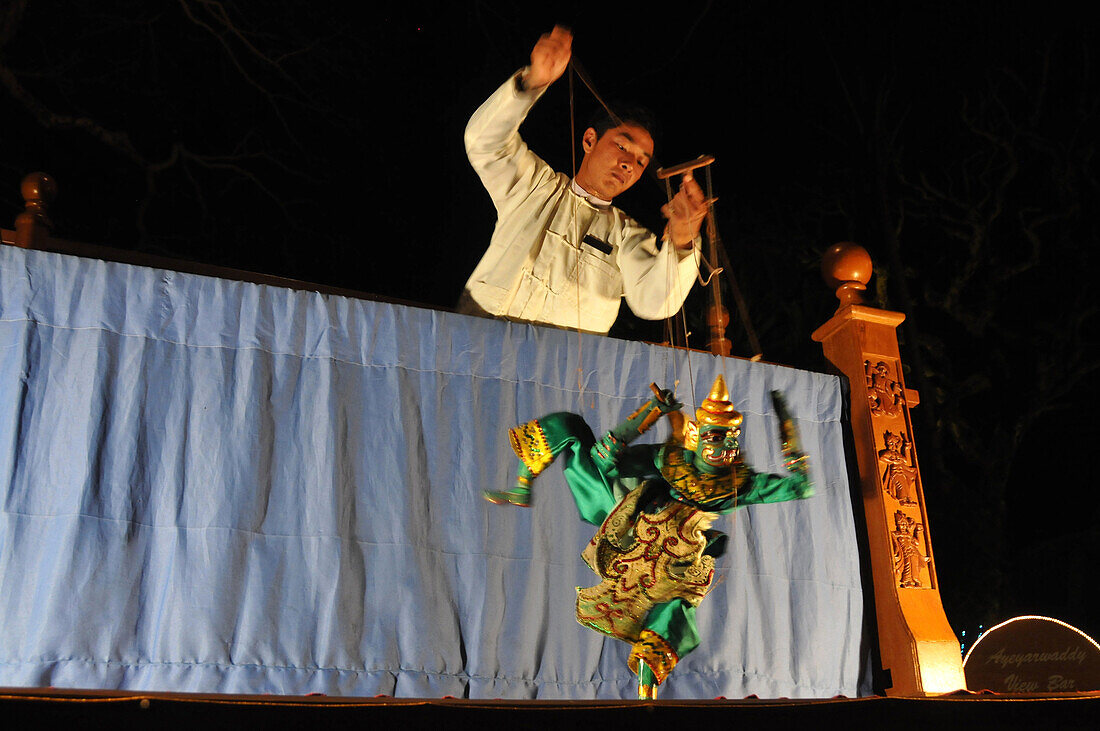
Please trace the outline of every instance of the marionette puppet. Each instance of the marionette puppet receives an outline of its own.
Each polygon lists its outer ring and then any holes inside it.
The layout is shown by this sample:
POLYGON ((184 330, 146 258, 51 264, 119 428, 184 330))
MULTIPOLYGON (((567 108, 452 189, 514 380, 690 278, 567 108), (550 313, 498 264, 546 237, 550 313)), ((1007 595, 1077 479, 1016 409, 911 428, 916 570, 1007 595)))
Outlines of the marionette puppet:
POLYGON ((738 449, 742 416, 733 406, 723 377, 719 375, 692 422, 683 415, 673 393, 650 385, 656 395, 598 441, 579 414, 557 412, 509 430, 511 444, 520 461, 516 482, 508 491, 484 491, 483 496, 492 503, 530 506, 533 480, 561 455, 564 462, 564 475, 583 520, 600 527, 581 555, 602 581, 594 587, 577 589, 576 619, 586 627, 632 644, 628 665, 638 678, 638 698, 651 700, 677 663, 700 644, 695 618, 696 608, 712 587, 715 559, 724 553, 728 536, 710 528, 717 517, 742 506, 806 498, 812 494, 806 460, 780 392, 771 394, 779 418, 786 475, 756 473, 742 461, 738 449), (674 435, 663 444, 629 445, 667 413, 674 435))

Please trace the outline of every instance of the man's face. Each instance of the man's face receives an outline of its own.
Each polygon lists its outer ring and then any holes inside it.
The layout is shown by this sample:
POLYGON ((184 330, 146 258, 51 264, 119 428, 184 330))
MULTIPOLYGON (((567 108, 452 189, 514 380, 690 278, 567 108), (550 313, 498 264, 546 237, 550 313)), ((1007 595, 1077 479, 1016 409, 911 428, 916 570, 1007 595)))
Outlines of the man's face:
POLYGON ((587 129, 582 138, 582 146, 585 153, 576 176, 577 183, 588 192, 602 199, 609 200, 631 187, 639 178, 652 157, 654 146, 652 138, 645 129, 633 124, 627 123, 608 130, 598 138, 594 128, 587 129))
POLYGON ((714 472, 730 466, 737 457, 739 450, 738 438, 741 429, 715 425, 705 425, 700 428, 696 453, 698 458, 703 464, 698 466, 709 471, 714 472))

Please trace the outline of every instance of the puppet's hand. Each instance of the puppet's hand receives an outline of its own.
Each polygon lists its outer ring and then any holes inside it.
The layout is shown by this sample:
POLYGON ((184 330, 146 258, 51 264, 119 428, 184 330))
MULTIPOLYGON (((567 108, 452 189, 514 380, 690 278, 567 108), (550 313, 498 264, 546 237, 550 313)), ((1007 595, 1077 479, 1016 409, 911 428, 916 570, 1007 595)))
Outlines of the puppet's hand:
POLYGON ((531 63, 523 77, 524 87, 529 90, 540 88, 556 81, 564 72, 571 57, 572 32, 563 26, 555 26, 551 32, 541 36, 531 53, 531 63))
POLYGON ((677 411, 683 408, 683 404, 677 401, 675 395, 671 390, 665 389, 660 389, 656 395, 655 399, 652 400, 654 405, 659 409, 662 414, 666 414, 677 411))
POLYGON ((701 225, 707 214, 708 204, 701 188, 689 172, 684 174, 680 188, 670 203, 662 207, 661 212, 668 220, 666 235, 678 249, 688 249, 699 234, 701 225))
POLYGON ((773 390, 771 394, 773 405, 779 420, 780 438, 785 467, 790 471, 805 473, 808 468, 806 455, 802 450, 801 441, 797 426, 788 409, 781 392, 773 390))

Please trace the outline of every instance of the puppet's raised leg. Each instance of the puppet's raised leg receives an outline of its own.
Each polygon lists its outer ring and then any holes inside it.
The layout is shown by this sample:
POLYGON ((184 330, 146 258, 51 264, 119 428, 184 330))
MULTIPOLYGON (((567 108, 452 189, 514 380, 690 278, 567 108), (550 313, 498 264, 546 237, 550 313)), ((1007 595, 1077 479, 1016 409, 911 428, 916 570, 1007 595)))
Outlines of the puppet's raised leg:
POLYGON ((578 439, 578 435, 562 426, 580 418, 562 411, 509 429, 509 441, 519 461, 514 484, 509 490, 503 491, 484 490, 482 494, 485 499, 495 504, 510 504, 522 507, 530 507, 532 484, 535 478, 552 463, 558 454, 578 439))
POLYGON ((584 473, 595 471, 587 455, 595 440, 590 429, 580 416, 566 412, 556 412, 509 429, 509 441, 519 461, 514 484, 506 491, 485 490, 482 494, 485 499, 495 504, 510 504, 522 507, 530 507, 533 481, 561 454, 566 453, 566 473, 579 470, 584 473))
POLYGON ((530 507, 533 481, 561 454, 565 452, 565 476, 584 520, 599 525, 615 503, 610 484, 619 454, 625 446, 650 428, 662 415, 681 407, 671 391, 662 391, 651 385, 655 395, 633 413, 622 423, 597 442, 590 428, 579 415, 567 412, 556 412, 509 429, 509 441, 520 462, 515 482, 510 489, 503 491, 484 490, 483 497, 494 504, 510 504, 522 507, 530 507))

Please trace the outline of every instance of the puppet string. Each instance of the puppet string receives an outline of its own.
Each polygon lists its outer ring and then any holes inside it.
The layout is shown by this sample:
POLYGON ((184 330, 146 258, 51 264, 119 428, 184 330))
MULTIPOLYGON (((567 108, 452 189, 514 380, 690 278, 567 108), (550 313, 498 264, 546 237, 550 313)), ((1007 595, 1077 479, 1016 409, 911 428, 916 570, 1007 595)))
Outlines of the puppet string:
MULTIPOLYGON (((580 328, 581 318, 581 297, 580 286, 581 264, 581 246, 577 213, 578 202, 576 195, 572 196, 571 215, 573 234, 573 240, 575 244, 575 270, 577 278, 576 295, 577 349, 578 356, 577 373, 577 386, 580 411, 584 411, 583 339, 580 328)), ((571 67, 568 77, 569 103, 569 128, 570 132, 572 176, 571 180, 575 181, 577 170, 576 137, 574 133, 575 125, 575 106, 574 73, 571 67)), ((595 408, 594 400, 591 406, 595 408)))

